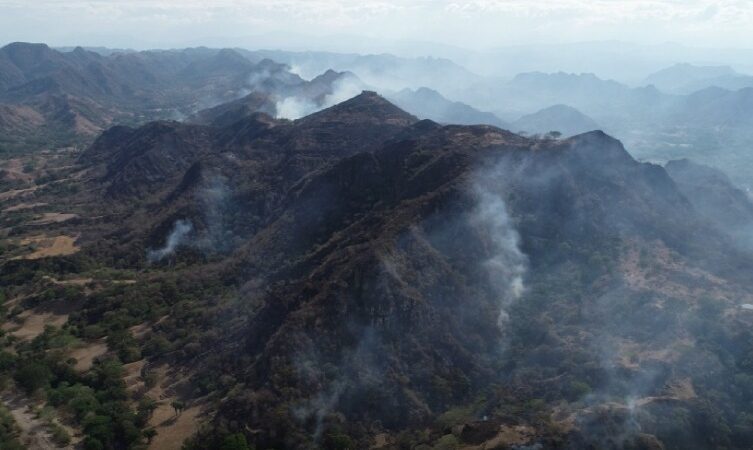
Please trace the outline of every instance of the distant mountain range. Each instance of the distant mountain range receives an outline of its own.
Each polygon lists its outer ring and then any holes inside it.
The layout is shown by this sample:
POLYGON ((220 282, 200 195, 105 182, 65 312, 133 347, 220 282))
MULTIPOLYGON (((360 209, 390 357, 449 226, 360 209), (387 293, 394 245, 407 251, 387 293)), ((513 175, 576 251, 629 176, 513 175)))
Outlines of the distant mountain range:
POLYGON ((677 65, 649 76, 646 86, 635 87, 589 74, 526 72, 507 80, 481 77, 448 60, 433 58, 402 58, 389 55, 363 55, 310 52, 258 51, 201 48, 144 52, 74 49, 65 53, 40 44, 14 43, 0 49, 0 151, 11 151, 36 148, 42 143, 49 148, 88 145, 100 132, 113 125, 138 125, 153 120, 188 120, 205 124, 214 119, 227 125, 227 120, 260 112, 295 120, 357 95, 362 89, 379 90, 412 114, 442 123, 485 124, 531 133, 558 131, 570 135, 598 127, 622 139, 636 157, 660 162, 687 157, 725 169, 736 183, 748 189, 753 183, 747 176, 753 163, 747 150, 753 143, 749 117, 753 111, 751 88, 731 89, 748 84, 749 79, 724 66, 677 65), (688 93, 679 92, 707 85, 701 90, 688 93))
POLYGON ((352 72, 366 84, 381 91, 398 91, 406 88, 415 89, 427 87, 453 97, 467 87, 482 80, 481 77, 448 59, 426 57, 408 58, 385 54, 371 54, 365 55, 307 51, 308 52, 268 51, 260 50, 256 51, 238 50, 253 61, 269 59, 291 66, 295 72, 307 78, 311 78, 327 70, 345 71, 352 72))
POLYGON ((649 85, 653 85, 665 92, 679 94, 688 94, 708 88, 715 87, 731 90, 737 90, 753 86, 753 76, 740 74, 728 66, 697 66, 685 63, 686 64, 678 64, 649 75, 642 83, 649 85))
POLYGON ((524 116, 512 123, 511 130, 523 132, 530 134, 543 134, 554 131, 560 132, 565 136, 571 136, 600 129, 600 127, 595 121, 574 108, 564 105, 555 105, 532 114, 524 116))
MULTIPOLYGON (((484 81, 472 86, 459 100, 513 122, 519 118, 556 105, 567 105, 593 120, 601 128, 622 140, 634 156, 643 159, 665 162, 669 160, 687 157, 722 169, 730 175, 736 183, 747 188, 753 187, 753 180, 749 176, 753 167, 753 158, 748 150, 753 144, 753 133, 749 124, 753 115, 752 88, 732 89, 709 87, 687 94, 668 93, 653 85, 633 87, 611 80, 604 80, 592 74, 546 73, 522 73, 507 82, 484 81)), ((715 75, 729 70, 717 68, 699 72, 715 75)), ((710 78, 703 82, 707 83, 720 78, 710 78)), ((734 77, 738 82, 745 78, 734 77)))
POLYGON ((153 119, 179 119, 203 109, 234 100, 255 92, 270 96, 270 101, 275 103, 291 96, 311 104, 313 109, 334 92, 333 84, 339 82, 342 74, 329 72, 309 82, 289 71, 288 66, 265 59, 253 62, 239 52, 232 50, 191 49, 171 51, 155 51, 100 54, 79 48, 66 53, 54 50, 43 44, 14 43, 0 49, 0 103, 6 105, 0 110, 3 141, 1 145, 7 149, 30 147, 34 142, 29 132, 44 136, 47 144, 62 145, 85 142, 111 124, 138 124, 153 119), (22 116, 30 118, 21 128, 15 126, 22 116))
POLYGON ((447 99, 438 92, 429 88, 423 87, 415 90, 405 89, 387 97, 395 104, 419 117, 432 120, 441 123, 470 125, 475 124, 484 124, 496 126, 501 128, 510 129, 509 125, 491 113, 480 111, 462 102, 454 102, 447 99))

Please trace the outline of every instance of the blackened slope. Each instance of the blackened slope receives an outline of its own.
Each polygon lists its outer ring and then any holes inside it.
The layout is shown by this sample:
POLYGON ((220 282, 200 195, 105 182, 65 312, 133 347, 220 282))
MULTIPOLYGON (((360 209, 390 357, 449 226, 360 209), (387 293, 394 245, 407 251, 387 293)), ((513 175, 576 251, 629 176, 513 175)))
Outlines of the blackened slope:
POLYGON ((364 91, 363 93, 349 100, 301 119, 295 122, 295 131, 291 136, 289 149, 296 152, 318 154, 327 153, 337 157, 341 157, 361 152, 372 151, 407 127, 419 121, 418 119, 402 110, 374 92, 364 91))
MULTIPOLYGON (((124 198, 128 196, 171 191, 176 188, 180 178, 188 167, 202 158, 212 159, 214 165, 225 166, 236 164, 218 156, 225 151, 241 162, 246 161, 258 169, 279 174, 281 186, 290 186, 306 175, 347 155, 375 150, 396 136, 406 137, 417 131, 410 131, 410 126, 418 121, 373 92, 365 94, 296 122, 277 121, 262 113, 255 113, 248 117, 235 120, 233 105, 225 112, 223 107, 207 113, 207 117, 219 114, 214 120, 227 121, 231 124, 224 127, 211 127, 173 122, 155 122, 136 129, 117 127, 103 134, 79 159, 82 163, 96 169, 93 173, 98 174, 94 183, 105 187, 108 195, 124 198)), ((252 95, 239 104, 241 109, 245 111, 245 102, 268 104, 265 96, 252 95)))
POLYGON ((416 118, 397 107, 375 92, 371 91, 363 91, 360 95, 334 106, 296 121, 302 126, 309 127, 325 124, 341 123, 345 125, 360 125, 371 124, 379 126, 386 125, 401 127, 405 127, 417 122, 416 118))
MULTIPOLYGON (((464 193, 464 178, 476 155, 496 145, 503 151, 515 151, 525 140, 490 128, 463 130, 466 149, 454 152, 434 146, 454 131, 438 129, 412 141, 397 142, 376 152, 354 155, 306 181, 294 194, 282 216, 256 235, 244 252, 243 277, 264 274, 275 279, 296 280, 270 293, 265 306, 248 326, 246 351, 257 357, 253 367, 243 369, 258 387, 288 394, 274 401, 294 406, 314 392, 324 395, 332 386, 324 373, 313 372, 291 379, 274 375, 315 360, 318 367, 334 363, 343 373, 335 383, 345 386, 335 408, 357 421, 381 420, 391 428, 423 421, 447 404, 463 397, 468 391, 460 389, 441 392, 436 380, 473 385, 487 379, 499 331, 496 325, 496 298, 469 279, 478 279, 478 263, 489 258, 483 235, 468 222, 469 199, 464 193), (448 233, 463 237, 463 246, 455 239, 443 239, 448 233)), ((241 407, 265 412, 271 405, 260 399, 241 407)), ((259 423, 268 423, 268 417, 259 417, 259 423)), ((306 447, 300 441, 294 447, 306 447)))
POLYGON ((507 201, 533 270, 585 265, 594 253, 612 248, 616 239, 659 239, 683 254, 693 254, 684 241, 699 231, 723 253, 729 247, 704 225, 661 167, 634 161, 619 142, 598 131, 564 141, 534 141, 491 127, 451 126, 431 129, 410 139, 391 143, 375 152, 356 154, 309 178, 291 192, 279 216, 254 235, 237 256, 240 280, 263 278, 276 285, 264 297, 264 306, 252 316, 244 335, 252 366, 237 367, 253 390, 280 393, 273 396, 254 396, 250 403, 226 402, 225 414, 247 418, 252 429, 274 422, 277 427, 259 435, 261 447, 283 445, 273 436, 291 436, 286 446, 305 449, 309 436, 291 431, 307 427, 300 422, 281 423, 265 412, 282 403, 296 409, 317 395, 334 399, 325 414, 341 412, 352 422, 368 423, 377 420, 390 429, 421 425, 452 405, 469 400, 495 378, 494 366, 501 330, 497 328, 498 294, 485 276, 483 263, 494 256, 494 246, 474 219, 474 183, 489 178, 507 201), (338 375, 317 369, 330 366, 338 368, 338 375))
POLYGON ((561 152, 550 153, 548 158, 534 158, 522 166, 521 186, 530 193, 529 198, 539 197, 537 201, 520 203, 529 217, 537 219, 530 225, 536 229, 548 221, 541 221, 541 217, 559 217, 549 223, 546 230, 538 230, 543 234, 552 234, 552 244, 560 233, 572 233, 573 244, 590 246, 588 235, 636 236, 645 239, 660 239, 670 247, 688 256, 706 261, 723 255, 722 247, 729 249, 721 235, 711 232, 662 167, 646 163, 639 163, 630 156, 619 141, 600 131, 595 131, 548 144, 553 148, 561 148, 561 152), (696 237, 708 232, 708 239, 699 248, 696 237), (557 221, 571 228, 563 228, 557 221), (706 245, 713 249, 710 253, 706 245))
POLYGON ((104 185, 109 196, 118 198, 141 196, 147 193, 163 189, 167 184, 175 182, 195 162, 204 154, 212 151, 212 130, 205 127, 188 125, 175 122, 154 122, 137 129, 132 129, 125 127, 116 127, 103 134, 80 158, 83 163, 91 165, 97 169, 98 181, 104 185))
POLYGON ((259 112, 272 116, 276 115, 275 103, 268 94, 253 92, 243 98, 200 111, 188 119, 188 122, 219 127, 228 127, 259 112))

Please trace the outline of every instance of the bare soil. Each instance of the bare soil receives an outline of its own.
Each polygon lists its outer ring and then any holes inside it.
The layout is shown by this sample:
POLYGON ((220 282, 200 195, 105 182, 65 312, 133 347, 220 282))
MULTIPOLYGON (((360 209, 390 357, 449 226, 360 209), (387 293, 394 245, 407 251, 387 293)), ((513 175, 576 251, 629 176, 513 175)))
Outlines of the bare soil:
POLYGON ((62 256, 74 254, 80 250, 75 244, 78 237, 66 236, 64 235, 51 237, 44 235, 40 236, 28 237, 21 240, 20 244, 26 246, 33 246, 34 250, 32 253, 15 258, 18 259, 26 259, 30 260, 56 256, 62 256))
POLYGON ((68 314, 57 314, 50 312, 36 312, 29 310, 20 314, 18 318, 23 321, 20 326, 12 322, 7 322, 2 326, 14 336, 22 340, 31 340, 38 336, 43 332, 46 325, 52 325, 59 327, 65 324, 68 318, 68 314))
POLYGON ((88 371, 92 366, 94 362, 97 358, 102 356, 107 352, 108 348, 104 340, 102 340, 74 349, 70 354, 71 357, 76 359, 75 370, 82 372, 88 371))
POLYGON ((47 212, 49 213, 44 213, 38 218, 28 223, 31 225, 46 225, 56 223, 61 223, 78 217, 78 214, 62 213, 51 213, 47 212))

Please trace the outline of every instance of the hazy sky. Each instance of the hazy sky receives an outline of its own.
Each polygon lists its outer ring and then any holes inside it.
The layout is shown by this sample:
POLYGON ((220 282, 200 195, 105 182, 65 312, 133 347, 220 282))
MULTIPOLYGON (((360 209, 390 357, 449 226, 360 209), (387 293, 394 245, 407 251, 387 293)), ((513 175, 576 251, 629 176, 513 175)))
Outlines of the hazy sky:
POLYGON ((476 49, 512 44, 531 43, 550 43, 616 39, 643 43, 671 41, 691 45, 740 47, 753 45, 753 0, 369 0, 0 0, 0 42, 23 41, 47 42, 56 45, 98 45, 137 48, 172 47, 204 44, 214 46, 273 46, 286 47, 306 41, 301 36, 310 35, 331 37, 312 41, 312 45, 345 48, 371 45, 380 40, 428 41, 476 49), (332 38, 332 36, 357 35, 371 40, 332 38))

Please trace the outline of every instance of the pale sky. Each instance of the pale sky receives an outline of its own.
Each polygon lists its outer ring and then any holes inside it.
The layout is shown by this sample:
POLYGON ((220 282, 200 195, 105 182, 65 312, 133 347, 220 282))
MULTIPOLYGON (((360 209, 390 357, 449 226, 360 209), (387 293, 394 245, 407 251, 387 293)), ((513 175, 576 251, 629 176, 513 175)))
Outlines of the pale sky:
POLYGON ((426 41, 479 50, 513 44, 616 40, 644 43, 674 42, 694 46, 753 47, 753 0, 362 0, 0 0, 0 45, 14 41, 48 42, 52 45, 94 45, 135 48, 183 47, 196 45, 288 48, 308 41, 312 47, 334 47, 341 51, 353 46, 354 52, 380 41, 426 41))

